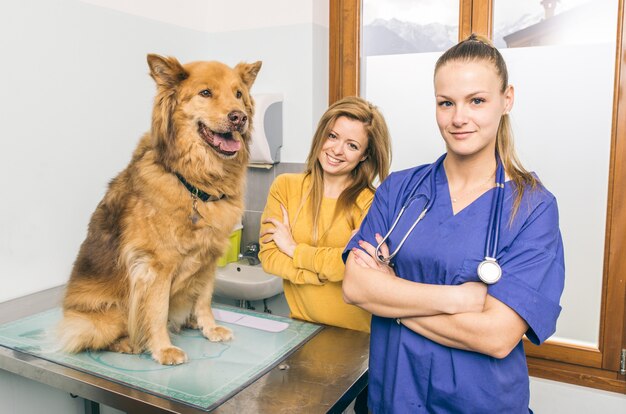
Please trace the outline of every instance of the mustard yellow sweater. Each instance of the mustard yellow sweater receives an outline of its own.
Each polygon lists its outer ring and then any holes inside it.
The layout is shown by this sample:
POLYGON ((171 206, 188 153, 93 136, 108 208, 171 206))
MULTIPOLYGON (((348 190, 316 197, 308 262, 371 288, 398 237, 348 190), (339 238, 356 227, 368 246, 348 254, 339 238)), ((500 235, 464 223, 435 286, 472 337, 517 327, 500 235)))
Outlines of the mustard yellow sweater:
MULTIPOLYGON (((313 246, 312 212, 308 202, 304 204, 296 219, 303 195, 309 188, 309 178, 302 174, 284 174, 277 177, 271 187, 262 219, 273 217, 282 220, 281 203, 288 212, 293 237, 297 245, 293 258, 281 252, 273 241, 261 244, 259 256, 265 271, 283 278, 284 292, 293 318, 351 329, 369 332, 371 315, 358 307, 346 304, 343 300, 341 284, 344 276, 344 266, 341 255, 354 229, 358 227, 372 203, 374 194, 368 189, 363 190, 358 197, 352 211, 353 219, 340 215, 333 222, 333 214, 337 199, 323 198, 318 226, 318 244, 313 246)), ((261 223, 261 232, 274 225, 261 223)))

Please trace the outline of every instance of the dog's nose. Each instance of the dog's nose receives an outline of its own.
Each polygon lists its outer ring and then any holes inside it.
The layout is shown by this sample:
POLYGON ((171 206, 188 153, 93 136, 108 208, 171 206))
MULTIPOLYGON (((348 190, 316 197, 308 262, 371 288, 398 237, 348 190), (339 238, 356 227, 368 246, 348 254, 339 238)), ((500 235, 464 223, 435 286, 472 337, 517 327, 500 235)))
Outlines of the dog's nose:
POLYGON ((243 126, 246 122, 248 118, 247 117, 243 112, 239 111, 232 111, 228 114, 228 118, 231 123, 234 127, 239 128, 243 126))

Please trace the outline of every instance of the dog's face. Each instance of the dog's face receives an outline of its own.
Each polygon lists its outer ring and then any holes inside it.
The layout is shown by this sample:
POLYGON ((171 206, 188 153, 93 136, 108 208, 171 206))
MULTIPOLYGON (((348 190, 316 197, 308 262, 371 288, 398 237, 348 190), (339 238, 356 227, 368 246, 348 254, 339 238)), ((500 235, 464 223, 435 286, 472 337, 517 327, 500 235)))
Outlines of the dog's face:
MULTIPOLYGON (((227 66, 217 62, 196 62, 184 66, 190 77, 181 84, 181 89, 178 95, 180 100, 180 113, 176 115, 192 120, 191 124, 185 121, 177 123, 183 128, 193 127, 197 134, 208 147, 219 156, 226 159, 235 157, 247 142, 249 134, 246 134, 250 124, 250 119, 253 113, 249 89, 250 85, 245 82, 243 77, 251 65, 240 65, 233 70, 227 66)), ((182 134, 188 138, 193 135, 192 131, 186 131, 182 134)))
POLYGON ((241 63, 233 68, 219 62, 194 62, 182 66, 175 58, 165 58, 155 55, 148 55, 151 76, 155 79, 158 89, 154 110, 153 133, 156 137, 155 147, 161 154, 161 160, 172 170, 181 170, 180 162, 196 164, 198 168, 214 167, 228 161, 239 164, 247 162, 251 123, 254 112, 253 100, 250 95, 250 88, 254 82, 261 66, 261 61, 251 64, 241 63))

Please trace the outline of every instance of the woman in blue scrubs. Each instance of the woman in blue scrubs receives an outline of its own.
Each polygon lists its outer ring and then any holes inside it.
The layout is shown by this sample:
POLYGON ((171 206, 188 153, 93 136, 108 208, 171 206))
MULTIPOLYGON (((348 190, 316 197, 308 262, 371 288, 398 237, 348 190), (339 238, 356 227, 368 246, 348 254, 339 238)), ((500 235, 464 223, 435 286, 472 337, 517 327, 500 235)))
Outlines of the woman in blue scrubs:
POLYGON ((515 154, 508 114, 514 102, 514 89, 508 82, 506 64, 498 51, 487 39, 473 35, 444 53, 437 62, 434 77, 437 122, 447 150, 442 162, 393 173, 378 188, 371 209, 345 250, 346 269, 343 287, 345 300, 372 313, 368 406, 375 413, 529 413, 529 381, 522 339, 525 334, 532 343, 540 344, 554 333, 561 308, 559 302, 564 283, 564 263, 556 200, 534 175, 524 169, 515 154), (500 280, 488 286, 479 280, 477 267, 485 257, 485 245, 496 193, 496 174, 499 159, 506 174, 496 255, 502 274, 500 280), (386 258, 397 249, 406 233, 408 237, 388 266, 376 258, 379 254, 386 258), (434 193, 433 203, 418 225, 409 230, 434 193), (405 203, 406 209, 392 232, 388 233, 405 203), (421 181, 410 204, 410 194, 421 181), (434 174, 433 179, 422 179, 426 174, 434 174))

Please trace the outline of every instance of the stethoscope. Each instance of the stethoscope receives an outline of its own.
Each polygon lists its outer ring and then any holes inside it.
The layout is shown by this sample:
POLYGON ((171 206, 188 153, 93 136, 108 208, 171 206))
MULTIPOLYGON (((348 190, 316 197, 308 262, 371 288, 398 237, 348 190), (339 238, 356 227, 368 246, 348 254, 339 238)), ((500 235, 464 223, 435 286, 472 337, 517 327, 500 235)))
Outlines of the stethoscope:
MULTIPOLYGON (((427 171, 422 176, 409 195, 407 200, 402 207, 391 227, 387 233, 376 247, 375 254, 379 262, 393 267, 392 260, 396 255, 418 223, 422 220, 435 201, 436 193, 435 173, 438 167, 442 164, 446 154, 444 154, 434 163, 429 166, 427 171), (418 217, 389 256, 385 257, 380 253, 380 248, 388 239, 405 211, 419 196, 416 194, 421 185, 428 176, 430 180, 431 197, 427 197, 426 204, 418 217)), ((500 230, 500 225, 504 195, 504 168, 498 156, 497 158, 496 189, 492 201, 489 224, 485 245, 485 256, 483 261, 478 265, 477 270, 478 275, 481 281, 487 284, 494 284, 499 280, 502 274, 501 268, 497 261, 496 256, 500 230)))

